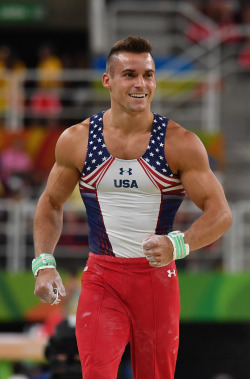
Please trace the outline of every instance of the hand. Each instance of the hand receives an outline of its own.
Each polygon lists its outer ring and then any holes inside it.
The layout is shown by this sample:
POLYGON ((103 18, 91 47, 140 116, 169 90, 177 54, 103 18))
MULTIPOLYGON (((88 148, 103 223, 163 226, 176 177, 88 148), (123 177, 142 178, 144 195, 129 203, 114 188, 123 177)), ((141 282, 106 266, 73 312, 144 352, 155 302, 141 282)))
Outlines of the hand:
POLYGON ((38 276, 36 278, 35 289, 34 293, 42 302, 47 303, 55 304, 61 301, 61 296, 66 296, 66 292, 64 287, 60 276, 57 270, 53 268, 48 268, 41 270, 38 272, 38 276), (55 299, 57 298, 55 288, 57 288, 58 292, 58 300, 55 299))
POLYGON ((146 257, 149 261, 150 266, 155 267, 160 267, 168 265, 173 259, 173 251, 174 249, 170 239, 163 235, 150 235, 150 236, 143 239, 142 244, 143 253, 144 253, 146 257))

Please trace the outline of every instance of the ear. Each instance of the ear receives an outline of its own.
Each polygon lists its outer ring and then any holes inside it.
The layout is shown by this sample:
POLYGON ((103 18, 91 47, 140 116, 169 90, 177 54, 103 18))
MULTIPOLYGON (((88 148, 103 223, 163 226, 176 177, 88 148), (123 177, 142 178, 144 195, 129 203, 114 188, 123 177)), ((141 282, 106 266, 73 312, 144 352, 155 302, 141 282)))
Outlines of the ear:
POLYGON ((105 88, 110 89, 111 84, 110 81, 110 75, 108 73, 104 73, 102 77, 102 83, 105 88))

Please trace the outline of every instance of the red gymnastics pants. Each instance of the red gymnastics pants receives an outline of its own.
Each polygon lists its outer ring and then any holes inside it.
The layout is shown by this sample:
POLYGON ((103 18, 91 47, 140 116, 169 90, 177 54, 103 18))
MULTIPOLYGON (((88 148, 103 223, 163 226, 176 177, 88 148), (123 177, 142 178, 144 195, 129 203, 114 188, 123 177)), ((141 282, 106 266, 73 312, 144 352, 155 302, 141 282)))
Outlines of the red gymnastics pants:
POLYGON ((82 280, 82 289, 79 300, 76 324, 76 333, 78 346, 82 367, 83 379, 113 379, 117 378, 118 367, 126 345, 130 341, 131 349, 131 356, 134 379, 173 379, 177 356, 179 340, 179 322, 180 304, 178 280, 176 274, 175 261, 166 266, 152 269, 146 258, 118 258, 90 253, 82 280))

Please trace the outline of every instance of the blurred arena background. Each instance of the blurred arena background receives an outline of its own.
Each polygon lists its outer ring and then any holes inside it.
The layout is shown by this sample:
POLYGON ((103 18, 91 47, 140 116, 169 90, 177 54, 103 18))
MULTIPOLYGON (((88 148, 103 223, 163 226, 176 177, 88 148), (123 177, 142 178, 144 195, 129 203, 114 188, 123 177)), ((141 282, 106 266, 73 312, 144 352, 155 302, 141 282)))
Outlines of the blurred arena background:
MULTIPOLYGON (((158 87, 152 109, 175 120, 184 127, 197 133, 205 145, 209 155, 211 167, 222 183, 233 212, 234 221, 231 230, 220 240, 178 263, 181 298, 180 348, 175 379, 250 379, 250 304, 249 300, 250 280, 250 105, 250 5, 248 0, 189 0, 184 1, 136 0, 132 1, 106 0, 1 0, 0 6, 0 379, 8 379, 19 373, 30 379, 47 379, 51 368, 43 350, 55 332, 55 326, 66 318, 71 320, 75 313, 81 275, 88 255, 88 231, 86 219, 77 188, 65 207, 64 228, 56 253, 58 267, 64 278, 69 295, 66 301, 56 307, 40 303, 33 294, 34 280, 30 267, 33 256, 32 221, 37 200, 44 187, 48 173, 54 162, 54 146, 62 130, 93 114, 109 107, 109 95, 101 86, 101 75, 105 70, 105 57, 112 43, 129 35, 138 35, 148 38, 153 44, 157 70, 158 87)), ((176 229, 185 229, 199 214, 199 210, 186 199, 176 219, 176 229)), ((132 378, 128 348, 121 363, 119 379, 132 378)))

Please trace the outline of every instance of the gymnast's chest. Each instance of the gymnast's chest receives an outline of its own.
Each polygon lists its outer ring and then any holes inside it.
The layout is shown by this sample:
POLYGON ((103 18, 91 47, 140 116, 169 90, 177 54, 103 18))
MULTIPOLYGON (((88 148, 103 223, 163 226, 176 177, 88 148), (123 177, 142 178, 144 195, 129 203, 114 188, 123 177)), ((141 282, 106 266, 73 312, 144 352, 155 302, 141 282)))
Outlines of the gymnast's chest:
POLYGON ((158 193, 159 191, 152 181, 143 168, 140 163, 140 159, 124 160, 116 158, 112 164, 106 172, 102 179, 99 183, 97 188, 98 192, 136 193, 147 194, 158 193))

